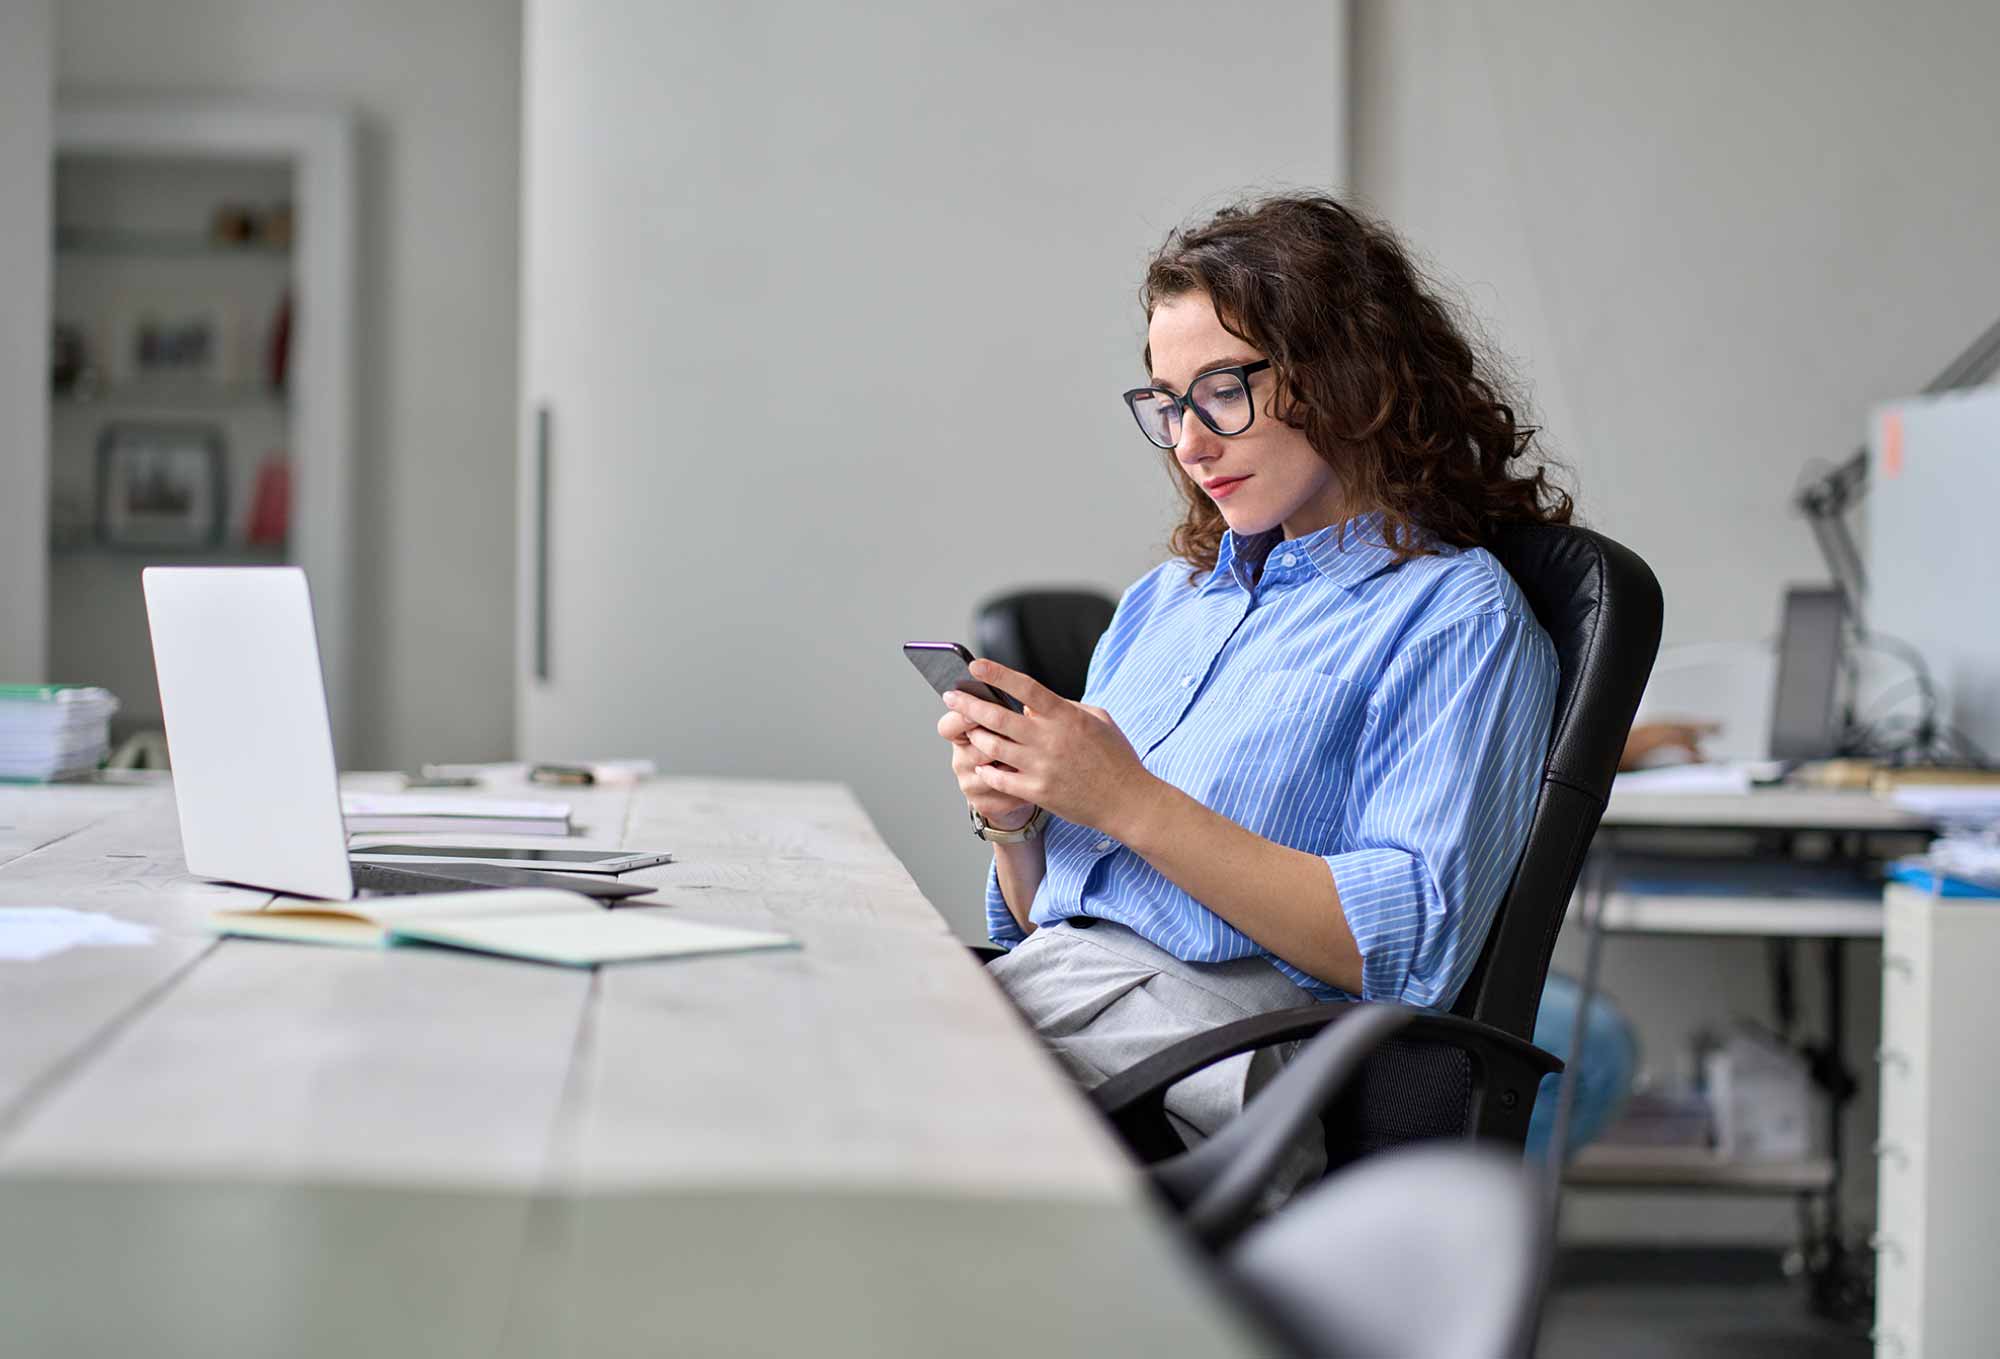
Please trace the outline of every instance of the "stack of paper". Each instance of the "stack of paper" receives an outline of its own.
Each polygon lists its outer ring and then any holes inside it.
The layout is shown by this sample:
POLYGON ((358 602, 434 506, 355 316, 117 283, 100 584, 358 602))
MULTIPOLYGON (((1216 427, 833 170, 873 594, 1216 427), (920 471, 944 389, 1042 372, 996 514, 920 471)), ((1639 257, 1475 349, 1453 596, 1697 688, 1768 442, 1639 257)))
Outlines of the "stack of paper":
POLYGON ((86 774, 98 767, 108 753, 109 721, 118 708, 118 701, 104 689, 79 686, 0 685, 0 781, 41 782, 86 774))
POLYGON ((382 794, 342 793, 342 809, 349 834, 442 832, 466 835, 494 835, 567 836, 571 830, 571 805, 566 802, 534 801, 396 793, 382 794))
POLYGON ((2000 826, 2000 788, 1982 784, 1959 785, 1937 784, 1925 786, 1898 787, 1892 796, 1896 805, 1944 825, 1978 827, 2000 826))

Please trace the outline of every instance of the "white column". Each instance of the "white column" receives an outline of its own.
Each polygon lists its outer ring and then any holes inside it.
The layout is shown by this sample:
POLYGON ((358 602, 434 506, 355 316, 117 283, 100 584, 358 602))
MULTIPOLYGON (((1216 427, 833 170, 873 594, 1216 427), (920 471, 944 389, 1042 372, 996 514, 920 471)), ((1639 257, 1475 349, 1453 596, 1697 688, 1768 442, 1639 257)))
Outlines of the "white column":
POLYGON ((0 683, 43 680, 46 652, 48 447, 51 256, 51 137, 53 86, 53 0, 11 0, 0 8, 0 683))

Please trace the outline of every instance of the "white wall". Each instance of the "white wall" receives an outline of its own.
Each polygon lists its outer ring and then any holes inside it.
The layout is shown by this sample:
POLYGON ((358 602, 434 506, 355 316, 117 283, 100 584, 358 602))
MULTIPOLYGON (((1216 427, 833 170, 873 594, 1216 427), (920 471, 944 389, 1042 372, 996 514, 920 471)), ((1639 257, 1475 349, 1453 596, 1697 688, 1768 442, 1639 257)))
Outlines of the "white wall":
POLYGON ((0 513, 0 683, 46 680, 43 600, 46 594, 50 306, 50 217, 53 23, 50 0, 13 0, 0 8, 0 184, 7 187, 0 195, 0 491, 6 502, 0 513))
MULTIPOLYGON (((1358 0, 1354 15, 1354 175, 1359 190, 1455 279, 1530 382, 1556 449, 1572 463, 1588 521, 1643 553, 1665 586, 1667 643, 1756 640, 1775 630, 1782 584, 1825 578, 1807 527, 1788 510, 1789 494, 1810 459, 1839 459, 1860 444, 1870 404, 1916 390, 2000 313, 2000 256, 1992 247, 2000 200, 1992 143, 2000 118, 2000 10, 1992 6, 1602 2, 1598 3, 1358 0)), ((1663 1061, 1693 1027, 1735 1011, 1769 1012, 1758 945, 1624 940, 1609 950, 1605 983, 1642 1020, 1649 1049, 1663 1061)), ((1785 1239, 1790 1206, 1658 1198, 1581 1204, 1570 1225, 1608 1235, 1731 1234, 1785 1239)), ((1870 1067, 1877 987, 1871 945, 1853 950, 1849 1052, 1870 1067)), ((1864 1087, 1848 1145, 1858 1167, 1849 1210, 1866 1218, 1871 1200, 1872 1079, 1864 1087)), ((1566 943, 1557 964, 1578 962, 1566 943)))
POLYGON ((359 114, 359 265, 354 617, 355 733, 350 763, 375 766, 505 757, 512 744, 513 419, 517 349, 520 6, 518 0, 342 0, 63 0, 55 38, 61 91, 313 98, 343 104, 359 114))
POLYGON ((1331 186, 1343 175, 1343 9, 1329 0, 1274 0, 1246 23, 1202 0, 1061 4, 716 5, 645 0, 533 0, 527 8, 523 401, 553 406, 553 677, 521 685, 521 755, 542 760, 639 753, 676 772, 831 778, 850 784, 928 897, 967 938, 984 938, 982 887, 990 852, 972 838, 935 722, 942 709, 898 651, 903 639, 965 637, 976 601, 1011 585, 1088 582, 1115 593, 1163 557, 1177 502, 1162 456, 1139 435, 1117 394, 1142 377, 1137 289, 1146 257, 1175 222, 1259 182, 1331 186))

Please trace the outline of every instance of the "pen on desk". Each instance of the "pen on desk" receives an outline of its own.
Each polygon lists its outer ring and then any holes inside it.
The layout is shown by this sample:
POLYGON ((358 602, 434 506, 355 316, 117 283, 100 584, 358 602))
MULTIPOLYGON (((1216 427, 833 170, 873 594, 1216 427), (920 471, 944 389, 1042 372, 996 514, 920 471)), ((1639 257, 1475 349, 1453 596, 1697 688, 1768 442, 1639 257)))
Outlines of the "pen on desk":
POLYGON ((530 768, 529 779, 534 782, 548 784, 589 785, 596 781, 593 771, 585 766, 550 763, 539 763, 530 768))

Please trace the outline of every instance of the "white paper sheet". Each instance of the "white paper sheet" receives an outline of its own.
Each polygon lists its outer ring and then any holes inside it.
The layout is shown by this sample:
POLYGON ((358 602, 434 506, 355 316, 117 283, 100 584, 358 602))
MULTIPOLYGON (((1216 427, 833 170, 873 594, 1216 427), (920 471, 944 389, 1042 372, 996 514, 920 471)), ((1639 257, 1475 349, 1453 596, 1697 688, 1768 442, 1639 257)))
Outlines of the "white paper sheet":
POLYGON ((153 943, 154 930, 100 913, 78 911, 61 907, 0 907, 0 961, 34 961, 78 947, 119 947, 142 946, 153 943))

